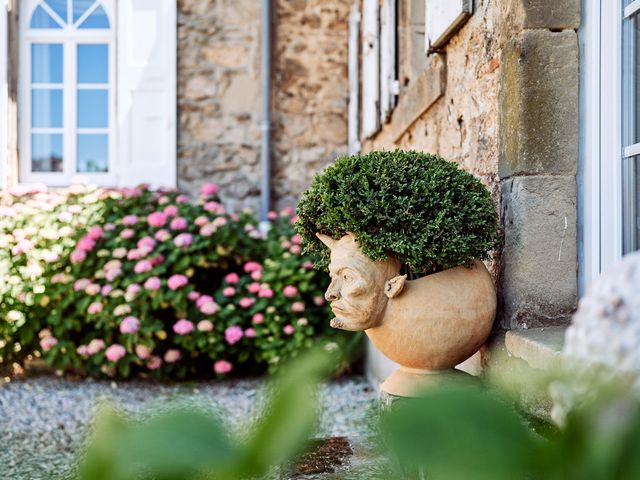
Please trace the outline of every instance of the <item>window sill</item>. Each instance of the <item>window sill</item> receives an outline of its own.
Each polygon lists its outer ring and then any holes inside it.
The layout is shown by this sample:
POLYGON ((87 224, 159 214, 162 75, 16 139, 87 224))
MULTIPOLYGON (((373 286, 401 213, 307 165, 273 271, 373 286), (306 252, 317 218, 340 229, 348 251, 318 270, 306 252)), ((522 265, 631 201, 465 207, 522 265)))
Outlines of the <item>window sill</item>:
POLYGON ((514 330, 506 332, 504 342, 507 352, 511 355, 527 362, 530 367, 542 370, 548 370, 558 366, 561 362, 566 326, 555 326, 523 330, 514 330))

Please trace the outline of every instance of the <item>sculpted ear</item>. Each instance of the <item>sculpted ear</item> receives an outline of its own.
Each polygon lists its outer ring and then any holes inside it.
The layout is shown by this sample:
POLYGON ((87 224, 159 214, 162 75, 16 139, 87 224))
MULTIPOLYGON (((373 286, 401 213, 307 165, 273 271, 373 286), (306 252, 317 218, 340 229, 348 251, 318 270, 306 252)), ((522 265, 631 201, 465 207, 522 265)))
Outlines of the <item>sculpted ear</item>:
POLYGON ((403 289, 407 277, 406 273, 405 275, 397 276, 387 281, 385 285, 385 295, 390 299, 395 297, 399 295, 403 289))
POLYGON ((324 234, 317 232, 316 234, 317 238, 331 250, 335 244, 336 240, 324 234))

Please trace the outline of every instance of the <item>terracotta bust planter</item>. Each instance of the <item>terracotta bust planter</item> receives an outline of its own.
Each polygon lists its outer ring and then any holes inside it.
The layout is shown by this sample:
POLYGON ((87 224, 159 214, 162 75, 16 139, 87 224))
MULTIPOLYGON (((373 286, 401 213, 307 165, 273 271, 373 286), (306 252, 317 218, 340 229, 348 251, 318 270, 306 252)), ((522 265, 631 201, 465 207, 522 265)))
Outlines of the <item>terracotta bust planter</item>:
POLYGON ((454 373, 453 368, 474 354, 486 340, 492 327, 496 309, 496 292, 490 275, 482 262, 476 260, 471 268, 457 267, 410 281, 400 274, 400 262, 392 258, 385 261, 374 261, 361 253, 354 235, 348 234, 337 241, 323 234, 316 234, 331 251, 329 270, 332 281, 325 294, 335 316, 331 323, 331 327, 354 331, 364 331, 379 350, 402 367, 382 383, 382 390, 391 395, 409 396, 443 376, 433 374, 454 373))

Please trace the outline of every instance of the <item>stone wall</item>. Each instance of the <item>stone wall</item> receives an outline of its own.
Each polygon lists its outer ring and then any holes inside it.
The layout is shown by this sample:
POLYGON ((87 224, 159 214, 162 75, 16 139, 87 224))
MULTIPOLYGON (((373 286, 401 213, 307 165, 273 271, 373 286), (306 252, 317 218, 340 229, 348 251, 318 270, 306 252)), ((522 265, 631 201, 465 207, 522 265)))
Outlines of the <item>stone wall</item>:
POLYGON ((260 162, 260 2, 256 0, 178 0, 178 187, 184 191, 196 193, 201 183, 213 181, 220 186, 222 197, 231 210, 246 206, 257 208, 259 196, 260 162))
POLYGON ((578 134, 578 46, 576 30, 580 20, 580 0, 475 0, 475 13, 441 52, 428 58, 423 66, 416 58, 415 35, 421 1, 401 0, 399 4, 399 78, 402 85, 397 107, 390 120, 375 137, 364 143, 364 150, 399 147, 438 153, 481 178, 501 206, 501 217, 505 234, 505 245, 500 261, 491 265, 500 293, 500 322, 504 328, 524 328, 566 321, 577 303, 576 175, 578 134))
MULTIPOLYGON (((202 182, 212 181, 220 185, 222 198, 232 210, 247 206, 257 209, 259 205, 261 171, 260 166, 260 2, 256 0, 178 0, 178 184, 181 189, 194 193, 202 182)), ((307 188, 314 173, 333 161, 336 156, 346 152, 347 68, 347 32, 349 0, 278 0, 274 2, 273 89, 272 125, 273 139, 272 165, 273 182, 272 195, 275 207, 294 206, 301 192, 307 188)))
POLYGON ((347 98, 348 92, 347 69, 348 18, 351 0, 276 0, 276 33, 274 67, 274 94, 273 98, 274 126, 274 191, 277 207, 294 206, 299 196, 309 185, 314 174, 333 162, 338 155, 345 154, 347 150, 347 98))

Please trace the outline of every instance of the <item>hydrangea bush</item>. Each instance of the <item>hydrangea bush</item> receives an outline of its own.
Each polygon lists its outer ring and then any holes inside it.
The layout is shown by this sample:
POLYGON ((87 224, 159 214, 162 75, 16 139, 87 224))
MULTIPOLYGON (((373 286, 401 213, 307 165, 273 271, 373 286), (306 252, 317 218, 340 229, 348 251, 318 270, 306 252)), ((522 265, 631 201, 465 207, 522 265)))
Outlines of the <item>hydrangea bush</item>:
POLYGON ((0 211, 0 355, 5 363, 21 360, 29 354, 41 355, 56 369, 74 368, 92 375, 126 376, 135 375, 182 377, 213 372, 219 375, 274 371, 282 361, 312 344, 314 337, 333 334, 326 320, 330 317, 323 296, 327 280, 301 252, 301 238, 293 232, 294 211, 271 212, 272 229, 263 237, 252 212, 228 213, 217 197, 215 185, 205 185, 195 203, 174 190, 153 191, 143 186, 132 189, 109 190, 78 187, 61 192, 15 192, 1 194, 0 211))

